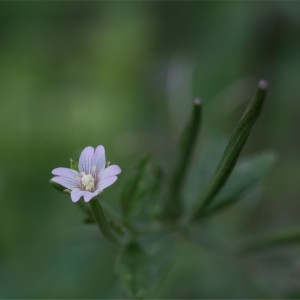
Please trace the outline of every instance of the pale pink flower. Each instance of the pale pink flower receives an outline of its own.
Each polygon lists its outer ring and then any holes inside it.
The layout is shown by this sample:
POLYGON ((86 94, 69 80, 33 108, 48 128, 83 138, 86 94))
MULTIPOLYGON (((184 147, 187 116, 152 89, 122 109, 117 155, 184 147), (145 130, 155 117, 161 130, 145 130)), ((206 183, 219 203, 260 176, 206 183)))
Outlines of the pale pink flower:
POLYGON ((82 152, 80 156, 78 166, 79 172, 75 170, 61 167, 53 170, 51 174, 57 175, 50 180, 61 185, 67 189, 71 190, 71 198, 73 202, 77 202, 82 196, 85 202, 88 202, 117 180, 117 175, 121 173, 120 167, 116 165, 106 167, 105 148, 100 144, 96 149, 90 146, 86 147, 82 152))

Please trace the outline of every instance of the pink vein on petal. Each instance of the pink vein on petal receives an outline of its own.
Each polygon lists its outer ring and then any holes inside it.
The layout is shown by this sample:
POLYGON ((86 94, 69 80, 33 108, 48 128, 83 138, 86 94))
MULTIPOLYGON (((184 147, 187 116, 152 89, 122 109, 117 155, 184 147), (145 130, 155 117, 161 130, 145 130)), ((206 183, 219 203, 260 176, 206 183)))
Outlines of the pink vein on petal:
POLYGON ((84 172, 87 174, 91 174, 92 168, 92 161, 94 154, 94 148, 90 146, 87 146, 82 152, 79 159, 79 163, 78 165, 80 172, 84 172))
POLYGON ((92 160, 92 166, 95 166, 96 168, 96 173, 98 174, 102 172, 105 167, 106 162, 105 151, 104 147, 102 145, 98 145, 96 149, 92 160))
POLYGON ((71 168, 58 167, 60 168, 57 168, 53 170, 52 169, 52 174, 58 176, 71 178, 75 178, 80 175, 78 171, 70 169, 71 168))
POLYGON ((67 188, 67 189, 71 189, 71 190, 79 187, 79 183, 77 179, 76 181, 76 178, 70 178, 57 176, 51 179, 52 181, 57 183, 67 188))

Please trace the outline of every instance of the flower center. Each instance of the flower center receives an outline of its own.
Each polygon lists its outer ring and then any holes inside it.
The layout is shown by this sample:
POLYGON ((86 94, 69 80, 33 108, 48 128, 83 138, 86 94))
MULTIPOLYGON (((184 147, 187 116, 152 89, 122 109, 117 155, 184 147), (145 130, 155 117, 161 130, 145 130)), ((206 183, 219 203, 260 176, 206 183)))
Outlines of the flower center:
POLYGON ((93 191, 94 189, 94 181, 95 181, 92 175, 90 174, 85 174, 84 172, 80 173, 82 174, 81 181, 83 188, 87 191, 93 191))

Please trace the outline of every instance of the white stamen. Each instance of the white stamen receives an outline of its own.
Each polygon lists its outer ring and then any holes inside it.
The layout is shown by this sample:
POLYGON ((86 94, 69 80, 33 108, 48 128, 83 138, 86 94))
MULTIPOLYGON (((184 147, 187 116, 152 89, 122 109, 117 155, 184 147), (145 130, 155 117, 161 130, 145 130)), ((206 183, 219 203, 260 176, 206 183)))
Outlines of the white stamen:
POLYGON ((94 189, 94 180, 93 176, 89 174, 84 174, 86 173, 82 172, 82 176, 81 181, 82 185, 86 191, 93 191, 94 189))

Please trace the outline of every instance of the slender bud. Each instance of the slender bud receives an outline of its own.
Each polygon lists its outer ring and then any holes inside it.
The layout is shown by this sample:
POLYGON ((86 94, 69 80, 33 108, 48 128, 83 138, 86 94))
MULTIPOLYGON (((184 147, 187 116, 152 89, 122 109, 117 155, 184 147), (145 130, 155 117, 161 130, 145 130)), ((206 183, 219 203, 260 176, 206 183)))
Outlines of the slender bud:
POLYGON ((252 128, 260 114, 265 99, 266 91, 268 85, 265 80, 261 80, 258 85, 258 89, 255 95, 249 103, 244 113, 238 123, 231 136, 227 146, 219 163, 213 175, 207 185, 204 189, 197 202, 195 205, 193 218, 196 219, 201 217, 225 184, 231 173, 244 146, 247 140, 252 128))

